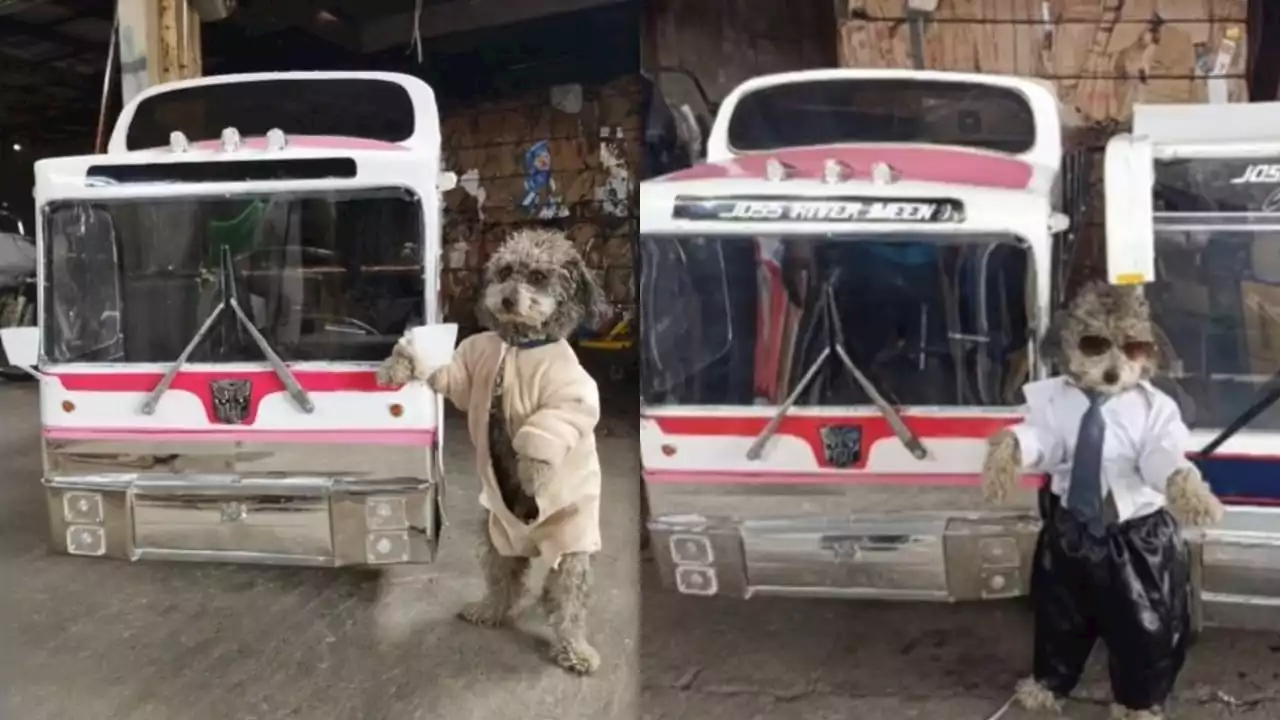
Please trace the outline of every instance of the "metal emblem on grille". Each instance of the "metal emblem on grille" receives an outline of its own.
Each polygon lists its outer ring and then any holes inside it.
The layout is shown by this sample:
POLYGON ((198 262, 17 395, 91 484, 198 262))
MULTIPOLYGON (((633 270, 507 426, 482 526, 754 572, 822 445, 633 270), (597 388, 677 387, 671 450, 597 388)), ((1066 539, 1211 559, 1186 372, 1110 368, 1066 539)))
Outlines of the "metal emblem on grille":
POLYGON ((248 509, 245 503, 238 501, 227 501, 220 504, 220 520, 224 523, 233 523, 243 521, 248 513, 248 509))
POLYGON ((829 464, 838 468, 846 468, 855 464, 860 460, 861 454, 862 431, 860 426, 824 426, 820 430, 825 458, 829 464))
POLYGON ((210 382, 213 412, 216 419, 220 422, 226 424, 241 424, 247 419, 251 392, 251 382, 247 380, 219 380, 210 382))

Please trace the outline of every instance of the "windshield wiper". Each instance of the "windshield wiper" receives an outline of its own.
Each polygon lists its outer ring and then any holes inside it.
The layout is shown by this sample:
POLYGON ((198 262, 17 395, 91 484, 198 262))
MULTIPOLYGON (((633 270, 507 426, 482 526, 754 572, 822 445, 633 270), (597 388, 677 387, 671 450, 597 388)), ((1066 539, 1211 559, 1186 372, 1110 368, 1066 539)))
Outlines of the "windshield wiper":
POLYGON ((896 436, 916 459, 921 460, 927 458, 927 451, 919 439, 906 425, 899 413, 886 400, 870 380, 852 360, 846 351, 841 320, 835 300, 834 286, 838 271, 822 285, 822 298, 818 309, 820 313, 819 321, 825 325, 828 344, 808 369, 795 388, 747 451, 747 459, 756 461, 761 457, 764 447, 776 433, 786 415, 833 354, 837 357, 848 373, 852 375, 888 423, 896 436))
POLYGON ((204 339, 225 310, 229 307, 239 323, 251 336, 295 403, 306 413, 314 412, 314 404, 306 391, 302 388, 284 362, 244 312, 239 303, 230 248, 225 245, 221 247, 218 286, 220 301, 172 366, 167 371, 143 403, 141 410, 144 415, 152 415, 161 397, 170 387, 177 374, 204 339))
POLYGON ((1207 457, 1213 453, 1241 430, 1245 428, 1255 419, 1274 405, 1280 400, 1280 369, 1260 387, 1258 399, 1230 423, 1199 452, 1199 457, 1207 457))

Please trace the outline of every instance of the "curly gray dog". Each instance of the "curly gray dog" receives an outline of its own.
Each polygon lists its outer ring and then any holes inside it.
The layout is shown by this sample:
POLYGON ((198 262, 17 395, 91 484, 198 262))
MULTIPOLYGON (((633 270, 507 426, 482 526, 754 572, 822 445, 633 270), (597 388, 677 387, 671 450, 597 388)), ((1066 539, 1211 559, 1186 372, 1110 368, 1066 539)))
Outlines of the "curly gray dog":
MULTIPOLYGON (((487 457, 478 458, 482 471, 491 468, 507 517, 492 506, 485 522, 482 560, 487 590, 485 597, 464 607, 458 616, 476 625, 493 627, 505 624, 524 593, 531 557, 549 546, 556 560, 544 583, 541 601, 555 637, 553 658, 560 666, 582 675, 596 671, 601 658, 585 637, 592 584, 591 557, 598 544, 599 463, 592 433, 599 416, 598 390, 565 340, 580 326, 597 324, 607 308, 603 292, 571 242, 560 232, 545 230, 517 230, 492 256, 485 267, 478 318, 490 332, 470 337, 459 346, 452 364, 426 373, 407 340, 402 340, 379 371, 379 383, 394 386, 421 379, 470 414, 488 412, 487 431, 483 438, 472 437, 478 451, 487 446, 487 457), (535 450, 548 443, 564 452, 535 450), (567 533, 573 540, 556 541, 556 532, 567 533), (531 538, 527 543, 509 539, 514 536, 531 538), (571 439, 547 438, 560 434, 571 439), (507 361, 515 370, 505 371, 507 361)), ((474 434, 478 424, 468 422, 474 434)))
MULTIPOLYGON (((1043 348, 1074 386, 1106 396, 1116 396, 1152 377, 1158 360, 1153 352, 1126 352, 1126 348, 1158 348, 1147 301, 1141 290, 1095 282, 1084 287, 1065 310, 1056 315, 1043 348)), ((1169 511, 1183 526, 1202 526, 1218 522, 1223 514, 1223 507, 1195 467, 1186 463, 1168 475, 1165 492, 1169 511)), ((983 471, 983 494, 989 503, 1004 503, 1023 473, 1023 457, 1017 436, 1010 428, 995 433, 990 439, 983 471)), ((1026 709, 1061 710, 1061 700, 1032 676, 1019 682, 1015 699, 1026 709)), ((1111 717, 1126 720, 1158 720, 1163 717, 1158 707, 1135 711, 1115 704, 1111 717)))

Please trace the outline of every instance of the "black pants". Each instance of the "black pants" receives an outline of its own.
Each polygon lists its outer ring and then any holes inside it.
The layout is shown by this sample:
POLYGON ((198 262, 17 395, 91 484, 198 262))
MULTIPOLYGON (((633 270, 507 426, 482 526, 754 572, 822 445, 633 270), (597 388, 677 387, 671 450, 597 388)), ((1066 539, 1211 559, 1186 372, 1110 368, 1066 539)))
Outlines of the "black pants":
POLYGON ((1032 595, 1035 612, 1034 675, 1041 684, 1061 697, 1075 689, 1092 649, 1099 638, 1107 646, 1110 681, 1115 702, 1137 711, 1164 704, 1185 661, 1191 638, 1189 553, 1174 517, 1164 510, 1112 526, 1104 537, 1093 537, 1070 511, 1061 508, 1054 497, 1041 504, 1046 517, 1037 545, 1032 580, 1032 595))

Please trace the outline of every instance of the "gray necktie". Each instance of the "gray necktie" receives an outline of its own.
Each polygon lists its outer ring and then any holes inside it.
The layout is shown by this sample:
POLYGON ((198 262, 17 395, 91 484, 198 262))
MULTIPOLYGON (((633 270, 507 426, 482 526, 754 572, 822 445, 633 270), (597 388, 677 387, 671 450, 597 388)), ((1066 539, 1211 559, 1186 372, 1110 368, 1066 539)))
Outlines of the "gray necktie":
POLYGON ((1087 528, 1092 535, 1100 537, 1105 534, 1106 526, 1104 518, 1101 474, 1106 425, 1102 413, 1102 406, 1107 397, 1091 391, 1083 391, 1089 401, 1089 405, 1081 420, 1070 475, 1070 482, 1066 502, 1067 507, 1087 528))

